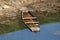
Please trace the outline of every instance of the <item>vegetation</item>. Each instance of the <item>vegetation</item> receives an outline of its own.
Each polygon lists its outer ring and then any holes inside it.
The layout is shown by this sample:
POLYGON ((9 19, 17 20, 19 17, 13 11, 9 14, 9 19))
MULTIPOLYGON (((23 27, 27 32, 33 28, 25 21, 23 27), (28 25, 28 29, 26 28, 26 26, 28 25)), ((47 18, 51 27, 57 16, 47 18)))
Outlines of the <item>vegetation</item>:
POLYGON ((5 24, 0 24, 0 34, 5 33, 6 33, 19 30, 22 30, 26 27, 22 24, 21 20, 19 20, 18 18, 15 20, 8 21, 10 22, 5 24))
MULTIPOLYGON (((17 18, 15 20, 11 20, 8 24, 0 24, 0 34, 3 33, 11 32, 14 31, 21 30, 25 28, 24 24, 22 24, 21 19, 17 18)), ((56 22, 60 22, 60 13, 49 13, 46 17, 46 14, 35 11, 34 14, 39 18, 40 24, 40 25, 45 23, 56 22), (38 14, 37 15, 37 13, 38 13, 38 14)))
POLYGON ((39 18, 40 24, 48 23, 53 22, 60 22, 60 13, 59 12, 55 13, 46 13, 48 12, 44 13, 46 12, 40 12, 42 13, 35 11, 35 15, 39 18), (46 14, 47 14, 47 15, 46 16, 46 14))

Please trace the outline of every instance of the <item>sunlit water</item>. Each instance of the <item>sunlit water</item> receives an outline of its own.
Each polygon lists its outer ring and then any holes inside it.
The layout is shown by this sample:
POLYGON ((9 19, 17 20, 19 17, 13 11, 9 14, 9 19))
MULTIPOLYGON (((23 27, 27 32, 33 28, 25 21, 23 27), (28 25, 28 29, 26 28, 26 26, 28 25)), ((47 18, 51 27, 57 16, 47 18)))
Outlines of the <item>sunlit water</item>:
POLYGON ((0 35, 0 40, 60 40, 60 23, 58 22, 54 23, 52 23, 40 25, 40 30, 41 28, 40 32, 36 33, 36 34, 32 32, 27 29, 21 30, 14 32, 3 34, 0 35))

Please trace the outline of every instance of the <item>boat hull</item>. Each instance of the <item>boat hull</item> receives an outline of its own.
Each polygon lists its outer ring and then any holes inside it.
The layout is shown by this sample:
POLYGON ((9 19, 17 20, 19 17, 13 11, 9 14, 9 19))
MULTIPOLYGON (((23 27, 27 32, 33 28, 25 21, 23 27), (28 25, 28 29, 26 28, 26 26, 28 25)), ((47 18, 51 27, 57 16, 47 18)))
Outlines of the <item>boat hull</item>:
POLYGON ((39 22, 38 18, 31 13, 30 11, 24 12, 22 10, 21 16, 22 22, 26 25, 29 30, 33 32, 37 32, 40 31, 39 22))

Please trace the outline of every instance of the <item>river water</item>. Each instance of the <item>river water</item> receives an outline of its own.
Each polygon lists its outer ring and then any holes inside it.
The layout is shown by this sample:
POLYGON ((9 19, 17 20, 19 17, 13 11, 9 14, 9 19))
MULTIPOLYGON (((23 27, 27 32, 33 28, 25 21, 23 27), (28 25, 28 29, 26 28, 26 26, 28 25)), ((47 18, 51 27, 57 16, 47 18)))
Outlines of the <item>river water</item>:
POLYGON ((60 40, 60 23, 58 22, 54 22, 56 23, 51 23, 40 25, 40 30, 41 28, 40 32, 36 33, 36 35, 33 31, 32 33, 29 29, 20 30, 13 32, 2 34, 0 36, 0 40, 60 40))

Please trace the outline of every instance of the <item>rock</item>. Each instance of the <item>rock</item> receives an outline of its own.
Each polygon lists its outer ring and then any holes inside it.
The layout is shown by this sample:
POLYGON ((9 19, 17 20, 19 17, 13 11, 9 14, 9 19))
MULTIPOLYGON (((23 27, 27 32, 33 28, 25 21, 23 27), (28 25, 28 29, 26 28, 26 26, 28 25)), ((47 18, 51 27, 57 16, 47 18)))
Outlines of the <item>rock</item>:
MULTIPOLYGON (((25 10, 23 11, 30 10, 36 10, 40 12, 46 12, 44 11, 49 12, 53 12, 54 13, 55 12, 56 14, 56 11, 60 10, 59 8, 60 8, 60 1, 59 3, 55 0, 0 0, 0 18, 1 18, 7 18, 5 19, 6 20, 2 21, 2 24, 6 22, 4 21, 7 20, 8 17, 9 20, 9 18, 13 20, 16 19, 17 15, 21 14, 20 13, 19 14, 20 10, 25 10), (40 2, 43 1, 45 2, 40 2), (58 9, 56 8, 58 7, 58 9), (58 5, 59 5, 59 6, 58 6, 58 5)), ((0 19, 1 20, 3 19, 0 19)))
POLYGON ((0 10, 2 10, 2 7, 0 7, 0 10))
POLYGON ((10 8, 10 6, 6 5, 4 5, 1 7, 5 9, 6 8, 10 8))
POLYGON ((5 24, 6 21, 2 21, 1 23, 0 21, 0 24, 5 24))

